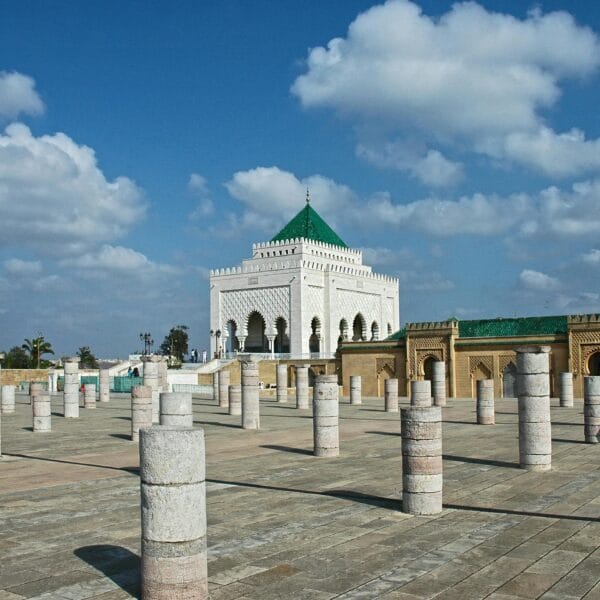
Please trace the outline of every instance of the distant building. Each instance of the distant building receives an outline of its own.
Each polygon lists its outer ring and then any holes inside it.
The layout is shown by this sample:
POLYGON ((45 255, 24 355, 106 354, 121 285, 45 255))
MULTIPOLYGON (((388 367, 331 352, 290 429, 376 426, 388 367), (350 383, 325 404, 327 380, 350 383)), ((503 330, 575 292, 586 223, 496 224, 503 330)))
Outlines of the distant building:
POLYGON ((220 350, 229 353, 241 351, 299 358, 333 356, 342 340, 375 341, 386 338, 399 328, 399 284, 396 278, 374 273, 370 267, 363 264, 361 251, 349 248, 312 207, 307 194, 306 205, 271 241, 253 244, 251 257, 235 267, 210 271, 210 300, 211 356, 220 350))

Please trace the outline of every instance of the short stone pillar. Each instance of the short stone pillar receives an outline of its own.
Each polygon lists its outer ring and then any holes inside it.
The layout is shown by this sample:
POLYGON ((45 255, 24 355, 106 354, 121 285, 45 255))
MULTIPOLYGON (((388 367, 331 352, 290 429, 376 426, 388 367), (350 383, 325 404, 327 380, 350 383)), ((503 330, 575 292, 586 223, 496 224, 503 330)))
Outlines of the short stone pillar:
POLYGON ((153 423, 152 414, 152 388, 148 386, 136 386, 131 389, 131 440, 137 442, 139 439, 139 431, 143 428, 151 427, 153 423))
POLYGON ((288 394, 288 368, 286 364, 278 364, 276 370, 276 398, 278 403, 286 403, 288 394))
POLYGON ((440 406, 402 408, 401 413, 402 466, 402 512, 418 515, 429 515, 436 514, 442 511, 443 473, 442 468, 442 414, 440 406))
POLYGON ((208 599, 206 540, 206 500, 204 434, 201 429, 191 429, 156 426, 140 429, 141 528, 141 588, 143 600, 188 599, 208 599))
POLYGON ((64 389, 63 393, 64 405, 63 413, 65 418, 79 418, 79 357, 69 357, 64 359, 64 389))
POLYGON ((101 403, 105 402, 109 402, 110 398, 110 374, 109 369, 100 369, 99 374, 99 400, 101 403))
POLYGON ((384 383, 384 396, 385 412, 398 412, 399 408, 398 391, 398 379, 394 378, 387 378, 384 383))
POLYGON ((584 378, 584 426, 585 442, 593 444, 600 443, 600 376, 588 376, 584 378))
POLYGON ((229 396, 230 374, 229 370, 222 370, 219 374, 219 406, 224 408, 228 408, 229 404, 229 396))
POLYGON ((168 357, 161 355, 159 365, 159 390, 165 392, 169 392, 168 377, 168 357))
POLYGON ((30 403, 33 407, 33 402, 35 397, 42 394, 46 393, 43 384, 36 382, 31 382, 29 388, 30 403))
POLYGON ((319 375, 315 381, 313 400, 313 421, 314 455, 320 457, 334 457, 339 455, 339 392, 337 375, 319 375))
POLYGON ((551 426, 550 403, 549 360, 550 346, 533 346, 516 349, 517 356, 516 365, 517 369, 516 378, 518 401, 519 436, 519 451, 521 468, 534 471, 545 471, 551 469, 551 426))
POLYGON ((349 381, 349 396, 351 405, 358 405, 362 403, 362 377, 359 375, 351 375, 349 381))
POLYGON ((219 391, 220 393, 219 382, 220 375, 219 371, 215 371, 212 375, 213 395, 213 400, 215 400, 218 404, 219 400, 219 391))
POLYGON ((159 385, 160 381, 159 374, 159 364, 161 357, 152 355, 146 355, 142 357, 143 367, 143 385, 152 388, 152 415, 153 423, 158 423, 160 418, 160 392, 159 385))
POLYGON ((242 393, 242 386, 238 384, 234 384, 229 386, 228 394, 229 396, 229 414, 238 416, 242 414, 242 407, 241 403, 242 393))
POLYGON ((296 409, 309 409, 309 380, 308 373, 309 365, 296 365, 295 369, 296 381, 296 409))
POLYGON ((477 380, 477 398, 476 403, 477 423, 483 425, 491 425, 495 424, 494 381, 493 379, 485 379, 481 380, 477 380))
POLYGON ((242 427, 245 429, 259 429, 260 424, 259 383, 259 370, 258 363, 250 360, 241 362, 242 372, 241 370, 242 402, 242 427))
POLYGON ((51 432, 51 401, 49 393, 42 393, 32 397, 33 429, 34 432, 51 432))
POLYGON ((86 384, 84 392, 84 408, 89 409, 96 409, 96 388, 95 384, 86 384))
POLYGON ((561 407, 574 407, 573 381, 573 374, 570 372, 564 372, 559 374, 559 403, 561 407))
POLYGON ((175 427, 180 427, 193 428, 192 394, 190 392, 160 392, 160 425, 175 427))
POLYGON ((0 392, 1 396, 0 405, 0 410, 2 414, 11 414, 15 412, 15 386, 6 384, 1 386, 0 392))
POLYGON ((446 363, 443 361, 433 361, 432 378, 432 382, 431 382, 433 402, 434 405, 443 407, 446 406, 446 363))
POLYGON ((419 380, 415 381, 411 381, 410 385, 411 395, 411 405, 418 407, 427 407, 432 406, 431 383, 429 380, 419 380))

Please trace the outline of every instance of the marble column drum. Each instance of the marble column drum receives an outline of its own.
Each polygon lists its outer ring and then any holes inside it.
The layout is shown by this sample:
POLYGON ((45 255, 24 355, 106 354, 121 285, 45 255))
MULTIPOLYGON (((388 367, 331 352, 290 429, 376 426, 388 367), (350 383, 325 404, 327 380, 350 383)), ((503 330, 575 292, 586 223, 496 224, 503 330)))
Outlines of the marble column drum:
POLYGON ((140 430, 141 528, 141 588, 143 600, 208 599, 206 536, 207 531, 204 432, 200 429, 177 428, 160 425, 140 430))
POLYGON ((245 361, 241 363, 242 369, 241 373, 242 397, 242 427, 245 429, 260 429, 260 423, 259 385, 259 372, 258 363, 251 361, 245 361))
POLYGON ((362 403, 362 377, 359 375, 351 375, 349 381, 349 396, 351 405, 358 405, 362 403))
POLYGON ((96 409, 96 388, 95 384, 86 384, 84 391, 84 408, 89 409, 96 409))
POLYGON ((36 395, 32 399, 33 431, 36 432, 51 432, 51 401, 49 392, 36 395))
POLYGON ((309 365, 298 365, 295 367, 296 377, 296 409, 309 409, 309 380, 308 373, 309 365))
POLYGON ((109 402, 110 398, 110 374, 109 369, 100 369, 99 374, 99 401, 102 403, 109 402))
POLYGON ((79 418, 79 357, 64 358, 64 389, 63 396, 64 408, 63 413, 65 418, 79 418))
POLYGON ((551 469, 551 426, 550 403, 549 360, 550 347, 546 346, 516 348, 517 358, 516 362, 517 372, 516 382, 518 399, 519 442, 520 467, 524 469, 535 471, 546 471, 551 469))
POLYGON ((230 373, 228 370, 222 370, 219 374, 219 406, 224 408, 228 408, 229 404, 229 397, 230 373))
POLYGON ((242 410, 241 406, 242 390, 242 386, 239 384, 234 384, 229 386, 228 395, 229 393, 229 414, 232 415, 237 416, 241 415, 242 410))
POLYGON ((152 388, 149 386, 136 386, 131 389, 131 440, 137 442, 139 439, 139 433, 140 429, 153 426, 152 388))
POLYGON ((276 368, 276 398, 278 403, 286 403, 288 395, 288 368, 286 364, 278 364, 276 368))
POLYGON ((574 405, 573 378, 573 374, 570 372, 564 372, 560 373, 559 380, 559 403, 561 407, 573 407, 574 405))
POLYGON ((584 434, 586 443, 595 444, 600 443, 600 376, 588 376, 584 378, 584 434))
POLYGON ((429 380, 410 381, 411 399, 411 406, 422 407, 427 407, 432 406, 431 383, 429 380))
POLYGON ((1 386, 0 392, 1 396, 0 401, 0 412, 3 414, 11 414, 15 412, 15 386, 13 385, 5 384, 1 386))
POLYGON ((442 511, 443 476, 442 467, 442 416, 441 407, 429 406, 431 407, 409 407, 401 410, 402 468, 402 507, 403 512, 416 515, 429 515, 436 514, 442 511))
POLYGON ((432 388, 433 405, 442 407, 446 406, 447 395, 446 394, 446 363, 443 361, 433 361, 431 389, 432 388))
POLYGON ((143 385, 152 388, 152 415, 153 423, 158 423, 160 418, 160 387, 159 364, 161 357, 150 355, 142 356, 143 368, 143 385))
POLYGON ((192 393, 188 392, 160 392, 160 425, 175 427, 193 427, 192 393))
POLYGON ((29 400, 31 405, 33 405, 34 398, 37 396, 45 393, 45 390, 43 384, 36 382, 31 382, 29 388, 29 400))
POLYGON ((314 455, 320 457, 335 457, 339 455, 339 392, 337 375, 319 375, 315 381, 313 400, 313 421, 314 455))
POLYGON ((483 425, 491 425, 495 424, 495 410, 494 387, 494 383, 493 379, 485 379, 481 380, 477 380, 477 396, 476 405, 477 423, 483 425))
POLYGON ((397 413, 399 409, 398 390, 398 380, 395 378, 390 378, 385 380, 384 385, 384 403, 386 412, 393 412, 397 413))

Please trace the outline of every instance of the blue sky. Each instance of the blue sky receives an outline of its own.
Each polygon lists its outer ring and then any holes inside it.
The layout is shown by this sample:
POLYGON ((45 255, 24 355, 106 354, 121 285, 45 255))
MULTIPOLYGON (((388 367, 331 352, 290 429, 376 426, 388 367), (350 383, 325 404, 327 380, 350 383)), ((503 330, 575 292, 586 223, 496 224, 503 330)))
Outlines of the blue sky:
POLYGON ((62 355, 88 344, 99 356, 122 356, 139 348, 138 333, 151 330, 158 344, 173 324, 188 324, 192 346, 208 346, 208 269, 235 265, 248 256, 252 242, 268 240, 303 204, 304 189, 309 185, 314 206, 350 246, 364 248, 365 263, 401 279, 401 321, 599 312, 600 272, 600 9, 586 1, 453 3, 393 1, 387 3, 294 1, 274 2, 37 2, 0 0, 0 348, 6 349, 41 331, 62 355))

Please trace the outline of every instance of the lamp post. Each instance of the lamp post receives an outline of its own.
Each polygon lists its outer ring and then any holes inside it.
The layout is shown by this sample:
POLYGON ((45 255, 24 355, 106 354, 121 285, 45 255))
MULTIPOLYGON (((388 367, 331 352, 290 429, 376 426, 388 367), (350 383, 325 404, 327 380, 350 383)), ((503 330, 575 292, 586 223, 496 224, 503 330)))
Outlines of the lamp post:
POLYGON ((220 341, 221 333, 220 329, 215 332, 216 342, 217 358, 221 358, 221 349, 219 345, 220 341))
POLYGON ((6 357, 6 353, 4 352, 0 352, 0 383, 1 385, 2 375, 2 363, 5 359, 6 357))
POLYGON ((149 331, 145 333, 140 333, 139 335, 140 341, 143 341, 144 345, 144 350, 143 354, 146 355, 150 353, 149 351, 153 344, 154 344, 154 340, 152 339, 152 335, 149 331))

